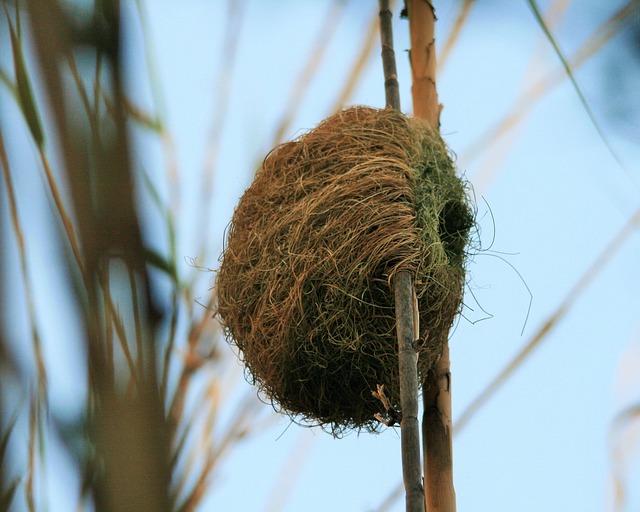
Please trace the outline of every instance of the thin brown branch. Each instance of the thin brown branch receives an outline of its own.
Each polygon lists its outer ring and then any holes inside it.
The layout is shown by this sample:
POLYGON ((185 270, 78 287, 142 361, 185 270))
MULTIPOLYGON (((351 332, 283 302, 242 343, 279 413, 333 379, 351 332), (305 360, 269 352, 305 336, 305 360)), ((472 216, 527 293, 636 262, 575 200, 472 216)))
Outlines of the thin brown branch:
POLYGON ((24 287, 27 310, 31 332, 32 343, 36 364, 38 383, 39 397, 43 399, 44 405, 48 402, 47 398, 48 380, 46 368, 43 357, 40 333, 36 319, 36 313, 33 288, 29 273, 27 252, 23 234, 22 225, 19 218, 16 198, 3 136, 1 128, 0 129, 0 160, 3 170, 3 174, 7 192, 11 221, 18 247, 22 282, 24 287))
MULTIPOLYGON (((511 149, 515 148, 517 137, 521 131, 523 122, 529 110, 521 109, 516 116, 512 118, 504 130, 487 151, 488 155, 482 165, 477 168, 473 176, 474 191, 477 196, 482 195, 491 181, 498 174, 511 149), (503 135, 510 135, 506 140, 500 141, 503 135)), ((543 34, 541 42, 531 58, 527 70, 523 76, 524 91, 528 90, 529 84, 534 83, 541 73, 540 66, 540 54, 548 49, 548 42, 543 34)), ((558 25, 572 0, 556 0, 549 8, 545 20, 550 28, 558 25)))
POLYGON ((250 430, 249 426, 255 425, 256 414, 259 410, 253 394, 249 392, 238 406, 232 416, 234 420, 227 428, 225 434, 215 450, 209 452, 206 457, 205 461, 196 481, 190 489, 183 503, 178 509, 183 512, 191 512, 195 510, 205 494, 206 493, 208 484, 213 476, 213 472, 220 459, 224 457, 233 444, 244 438, 250 430))
POLYGON ((477 397, 468 405, 456 422, 455 427, 455 434, 467 426, 470 420, 477 412, 504 384, 522 364, 536 347, 537 348, 569 311, 571 307, 587 288, 594 279, 623 245, 630 235, 636 231, 640 221, 640 208, 634 214, 603 250, 592 264, 569 291, 561 303, 517 354, 477 397))
POLYGON ((188 335, 185 359, 179 379, 175 389, 169 410, 169 417, 173 419, 177 424, 182 418, 186 397, 190 383, 190 378, 195 371, 202 365, 203 358, 197 354, 198 343, 204 330, 211 321, 211 311, 215 302, 216 294, 212 292, 204 309, 202 316, 198 319, 193 319, 188 335))
POLYGON ((321 26, 309 57, 297 81, 287 105, 287 111, 281 120, 275 131, 273 139, 273 146, 279 144, 283 139, 301 105, 305 94, 323 59, 330 42, 338 27, 340 18, 344 14, 346 3, 341 0, 334 0, 321 26))
POLYGON ((438 58, 437 68, 439 72, 443 69, 450 56, 453 49, 458 40, 464 26, 468 19, 474 0, 464 0, 459 10, 458 15, 448 36, 443 46, 443 48, 438 58))
POLYGON ((226 121, 231 97, 235 63, 236 65, 244 11, 247 1, 229 0, 228 5, 228 11, 224 42, 222 46, 221 60, 225 63, 220 69, 213 92, 216 99, 215 112, 208 135, 200 188, 199 227, 196 232, 202 240, 199 252, 204 258, 208 250, 207 243, 207 237, 201 237, 201 233, 208 233, 210 229, 212 188, 214 177, 218 163, 223 134, 227 125, 226 121))
MULTIPOLYGON (((342 108, 348 101, 361 78, 367 65, 371 60, 379 32, 379 13, 375 12, 366 31, 367 35, 355 60, 349 68, 351 71, 333 108, 332 113, 342 108)), ((394 2, 390 2, 391 6, 394 2)))

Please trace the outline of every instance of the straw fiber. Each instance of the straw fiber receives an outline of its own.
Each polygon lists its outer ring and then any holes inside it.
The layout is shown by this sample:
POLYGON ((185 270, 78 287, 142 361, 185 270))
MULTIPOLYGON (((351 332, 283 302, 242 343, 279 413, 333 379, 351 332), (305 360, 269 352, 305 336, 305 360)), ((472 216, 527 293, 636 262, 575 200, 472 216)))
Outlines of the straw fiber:
POLYGON ((279 145, 266 157, 251 186, 246 190, 233 216, 217 280, 218 310, 230 342, 238 346, 250 378, 278 408, 300 420, 321 425, 338 435, 348 428, 376 430, 379 425, 373 414, 384 411, 381 403, 371 393, 382 383, 393 406, 400 407, 393 285, 393 276, 402 269, 414 275, 420 311, 419 372, 422 379, 439 356, 461 302, 464 279, 465 252, 473 217, 461 179, 457 177, 449 152, 438 133, 419 120, 410 119, 395 110, 354 107, 337 113, 294 141, 279 145))

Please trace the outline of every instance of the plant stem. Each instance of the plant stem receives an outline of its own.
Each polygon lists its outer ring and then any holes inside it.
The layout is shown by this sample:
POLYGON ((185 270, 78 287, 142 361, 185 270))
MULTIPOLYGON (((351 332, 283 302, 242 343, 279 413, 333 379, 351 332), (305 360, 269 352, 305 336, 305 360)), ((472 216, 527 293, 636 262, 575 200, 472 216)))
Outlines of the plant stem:
POLYGON ((399 349, 399 370, 402 418, 401 423, 401 444, 403 475, 406 497, 406 511, 411 512, 423 512, 425 504, 420 453, 420 433, 418 415, 419 404, 418 393, 417 354, 415 344, 415 320, 418 316, 414 308, 414 289, 411 275, 404 271, 398 273, 395 278, 395 295, 396 321, 399 349))
MULTIPOLYGON (((417 356, 415 341, 417 335, 416 322, 418 315, 411 273, 401 270, 394 278, 396 321, 398 344, 399 372, 402 416, 401 425, 401 443, 403 474, 406 496, 406 511, 411 512, 424 512, 424 492, 422 482, 418 412, 418 389, 417 356)), ((392 34, 391 13, 388 0, 380 0, 380 22, 383 66, 385 81, 386 107, 400 110, 400 101, 392 34)))
MULTIPOLYGON (((452 457, 451 384, 449 353, 448 343, 445 343, 442 353, 434 368, 430 370, 423 384, 423 396, 424 412, 422 428, 424 447, 426 509, 430 512, 456 512, 455 492, 453 484, 452 457)), ((436 87, 435 12, 431 2, 424 0, 407 0, 411 46, 410 56, 412 72, 412 95, 415 117, 425 119, 435 130, 439 130, 439 116, 440 110, 436 87)))
POLYGON ((395 56, 393 43, 392 16, 388 0, 379 0, 380 10, 379 14, 382 52, 381 52, 385 82, 385 91, 386 107, 401 111, 399 91, 399 86, 397 76, 395 56))
POLYGON ((439 106, 436 85, 435 21, 435 15, 434 8, 431 2, 426 0, 407 0, 411 44, 410 59, 412 74, 412 93, 414 116, 428 121, 431 126, 439 129, 439 106))
POLYGON ((455 490, 453 484, 452 439, 451 401, 451 381, 449 353, 449 346, 445 344, 441 355, 434 369, 430 371, 423 385, 423 398, 424 408, 422 428, 424 448, 425 470, 425 489, 426 507, 429 512, 456 512, 455 490))

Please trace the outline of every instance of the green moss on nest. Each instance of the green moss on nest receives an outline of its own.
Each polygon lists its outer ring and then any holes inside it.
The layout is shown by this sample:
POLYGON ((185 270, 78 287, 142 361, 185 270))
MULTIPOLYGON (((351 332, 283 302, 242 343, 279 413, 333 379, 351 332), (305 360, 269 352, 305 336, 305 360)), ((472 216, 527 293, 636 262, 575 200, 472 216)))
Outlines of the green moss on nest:
POLYGON ((438 358, 462 298, 465 249, 473 219, 462 182, 455 174, 454 165, 440 136, 420 121, 409 119, 396 111, 354 107, 332 116, 295 141, 278 146, 266 158, 255 179, 242 198, 233 217, 217 281, 218 307, 229 341, 238 345, 250 376, 274 403, 296 418, 325 426, 335 433, 351 428, 378 429, 375 412, 383 412, 380 404, 370 393, 381 383, 394 406, 400 403, 392 282, 394 274, 402 269, 414 273, 419 303, 421 337, 428 340, 419 347, 419 372, 423 377, 438 358))

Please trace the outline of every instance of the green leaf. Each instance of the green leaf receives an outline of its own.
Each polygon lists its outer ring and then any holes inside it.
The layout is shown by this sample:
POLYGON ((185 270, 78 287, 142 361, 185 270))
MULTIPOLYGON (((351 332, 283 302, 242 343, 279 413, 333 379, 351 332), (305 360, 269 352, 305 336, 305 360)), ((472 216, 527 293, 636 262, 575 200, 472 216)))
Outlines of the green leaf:
POLYGON ((38 147, 42 148, 44 143, 44 136, 40 119, 36 106, 34 97, 19 38, 10 19, 7 15, 11 41, 14 65, 14 70, 19 102, 21 109, 29 127, 32 136, 38 147))
POLYGON ((527 0, 536 20, 547 38, 551 44, 557 56, 561 62, 577 94, 582 105, 585 110, 598 134, 610 153, 620 166, 624 169, 625 167, 623 163, 609 142, 603 130, 597 120, 573 73, 571 67, 544 20, 535 0, 527 0))

